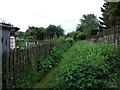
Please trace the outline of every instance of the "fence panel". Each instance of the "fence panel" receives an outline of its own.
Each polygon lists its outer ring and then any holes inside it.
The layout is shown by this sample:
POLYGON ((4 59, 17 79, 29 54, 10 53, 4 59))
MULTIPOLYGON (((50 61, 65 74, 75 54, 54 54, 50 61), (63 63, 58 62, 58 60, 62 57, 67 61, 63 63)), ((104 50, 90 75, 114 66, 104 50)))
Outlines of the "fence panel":
POLYGON ((18 72, 17 70, 19 69, 20 72, 18 73, 23 73, 24 76, 27 72, 29 68, 29 57, 30 59, 32 55, 35 61, 36 66, 37 66, 39 58, 40 58, 40 55, 44 57, 48 57, 46 56, 50 55, 50 51, 52 46, 51 43, 52 42, 43 42, 45 43, 40 44, 42 43, 39 43, 35 45, 27 47, 23 48, 25 49, 20 50, 16 49, 12 50, 9 51, 4 53, 3 56, 3 67, 2 65, 3 69, 3 88, 7 88, 11 87, 11 86, 13 83, 14 78, 18 72), (16 67, 17 65, 17 69, 16 67))
POLYGON ((89 40, 96 42, 102 42, 115 44, 120 45, 120 26, 114 26, 111 28, 106 30, 102 30, 104 31, 98 33, 97 35, 87 36, 86 39, 89 40))

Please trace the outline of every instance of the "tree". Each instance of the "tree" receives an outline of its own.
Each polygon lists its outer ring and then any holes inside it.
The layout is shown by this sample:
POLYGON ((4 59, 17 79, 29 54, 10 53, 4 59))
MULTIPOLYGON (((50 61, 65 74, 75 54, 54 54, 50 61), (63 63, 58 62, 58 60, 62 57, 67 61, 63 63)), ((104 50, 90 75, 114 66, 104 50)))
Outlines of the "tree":
POLYGON ((42 27, 38 27, 40 28, 32 26, 31 28, 30 25, 25 33, 26 39, 37 40, 44 40, 44 39, 46 35, 46 29, 42 27))
POLYGON ((59 24, 59 26, 51 25, 49 25, 46 30, 47 34, 47 36, 51 37, 50 38, 62 36, 64 33, 64 31, 59 24))
POLYGON ((120 2, 105 2, 103 6, 102 8, 101 6, 101 12, 103 12, 102 16, 104 17, 98 17, 101 19, 100 24, 101 24, 101 28, 104 28, 105 25, 105 28, 109 28, 113 25, 117 25, 120 24, 120 2))
POLYGON ((91 30, 98 29, 99 29, 99 25, 100 25, 98 20, 96 16, 93 14, 86 14, 88 15, 83 15, 83 17, 84 18, 80 19, 81 24, 78 24, 77 28, 75 29, 78 31, 84 32, 88 34, 91 34, 91 30))
POLYGON ((68 32, 67 37, 73 38, 75 40, 84 40, 86 36, 86 33, 78 31, 74 31, 69 33, 68 32))
POLYGON ((24 38, 25 36, 25 32, 19 31, 14 33, 16 34, 15 35, 20 38, 24 38))
POLYGON ((31 28, 30 25, 25 33, 25 39, 38 40, 42 40, 55 37, 55 36, 58 37, 63 35, 64 33, 64 31, 61 27, 61 26, 50 25, 46 28, 40 27, 36 27, 32 26, 31 28))
POLYGON ((64 31, 61 26, 60 24, 58 27, 57 25, 57 32, 56 33, 57 37, 62 36, 64 35, 64 31))

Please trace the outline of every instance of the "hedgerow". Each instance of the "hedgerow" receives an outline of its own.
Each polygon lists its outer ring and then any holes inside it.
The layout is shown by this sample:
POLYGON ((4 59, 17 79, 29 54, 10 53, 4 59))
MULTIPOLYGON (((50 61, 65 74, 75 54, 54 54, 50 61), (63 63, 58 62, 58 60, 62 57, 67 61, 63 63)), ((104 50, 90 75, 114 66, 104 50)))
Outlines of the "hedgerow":
POLYGON ((86 89, 103 88, 119 88, 120 77, 119 74, 120 76, 119 70, 120 72, 120 63, 119 52, 118 48, 119 49, 116 45, 104 44, 96 44, 89 41, 78 41, 69 49, 67 51, 63 56, 61 62, 56 71, 56 78, 51 81, 53 83, 48 84, 49 87, 46 88, 82 88, 86 89))

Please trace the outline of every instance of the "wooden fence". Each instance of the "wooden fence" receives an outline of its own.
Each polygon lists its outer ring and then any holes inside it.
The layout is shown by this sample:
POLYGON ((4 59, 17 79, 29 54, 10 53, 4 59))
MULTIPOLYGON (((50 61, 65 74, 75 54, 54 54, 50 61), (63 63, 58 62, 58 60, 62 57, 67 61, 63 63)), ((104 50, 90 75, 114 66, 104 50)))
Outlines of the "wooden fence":
POLYGON ((32 56, 35 61, 36 66, 38 61, 40 57, 40 56, 47 57, 49 54, 50 56, 51 49, 54 43, 55 42, 42 42, 44 43, 33 45, 35 46, 28 47, 20 50, 16 49, 12 50, 9 51, 4 53, 3 56, 2 64, 3 76, 3 80, 2 78, 3 84, 3 88, 9 88, 12 84, 14 82, 12 82, 15 76, 15 71, 17 71, 16 65, 18 67, 19 67, 20 70, 18 70, 22 72, 21 73, 25 74, 27 71, 29 67, 29 60, 32 56))
POLYGON ((120 26, 113 26, 112 28, 101 31, 103 32, 98 32, 97 35, 87 36, 86 39, 89 40, 96 42, 100 42, 109 43, 113 44, 120 45, 120 26))

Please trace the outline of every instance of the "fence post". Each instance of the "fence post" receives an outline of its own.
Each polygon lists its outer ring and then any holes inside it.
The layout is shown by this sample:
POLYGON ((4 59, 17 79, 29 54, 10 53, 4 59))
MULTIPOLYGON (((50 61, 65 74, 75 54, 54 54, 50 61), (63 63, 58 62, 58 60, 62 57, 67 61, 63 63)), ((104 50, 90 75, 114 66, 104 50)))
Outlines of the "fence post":
POLYGON ((14 53, 12 49, 10 52, 10 57, 9 62, 10 66, 9 64, 10 68, 9 71, 10 75, 9 79, 10 81, 10 85, 12 85, 13 77, 13 60, 14 62, 13 53, 14 53))
POLYGON ((16 56, 16 49, 14 49, 13 58, 14 58, 13 65, 13 77, 15 77, 16 67, 16 59, 17 61, 16 56))
POLYGON ((6 67, 6 88, 9 88, 9 57, 10 55, 9 50, 6 54, 6 65, 5 63, 6 67))
POLYGON ((0 90, 2 89, 2 54, 0 54, 0 90))
POLYGON ((23 52, 23 56, 24 54, 23 59, 24 59, 23 68, 24 71, 23 72, 25 76, 26 68, 26 53, 27 55, 26 51, 26 47, 23 52))

